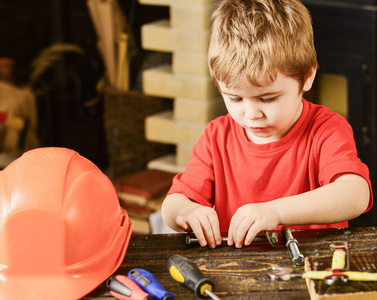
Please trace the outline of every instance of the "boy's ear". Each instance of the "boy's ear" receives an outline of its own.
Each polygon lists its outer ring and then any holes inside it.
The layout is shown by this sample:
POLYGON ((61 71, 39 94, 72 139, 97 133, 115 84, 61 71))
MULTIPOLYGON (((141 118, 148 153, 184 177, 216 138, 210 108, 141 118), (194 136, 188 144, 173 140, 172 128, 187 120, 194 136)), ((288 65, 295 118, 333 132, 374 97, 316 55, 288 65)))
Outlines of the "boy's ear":
POLYGON ((312 68, 311 73, 304 83, 303 88, 303 92, 305 92, 309 91, 312 87, 316 74, 317 68, 312 68))

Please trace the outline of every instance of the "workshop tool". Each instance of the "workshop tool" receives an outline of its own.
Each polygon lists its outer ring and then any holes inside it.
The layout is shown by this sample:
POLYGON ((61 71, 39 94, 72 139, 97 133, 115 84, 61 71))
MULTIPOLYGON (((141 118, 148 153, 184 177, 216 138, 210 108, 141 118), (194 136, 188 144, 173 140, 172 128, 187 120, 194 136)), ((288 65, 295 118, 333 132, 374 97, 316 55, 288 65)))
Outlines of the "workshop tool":
POLYGON ((221 299, 213 293, 214 285, 212 281, 204 277, 197 265, 185 257, 178 255, 173 255, 168 259, 167 266, 170 273, 173 278, 184 286, 194 291, 198 297, 203 298, 211 298, 215 300, 221 299))
POLYGON ((350 271, 350 262, 349 251, 352 246, 349 242, 350 231, 346 231, 345 233, 347 240, 346 242, 332 243, 329 248, 334 251, 332 258, 331 270, 327 271, 310 271, 304 272, 301 270, 295 270, 291 267, 278 266, 267 270, 267 274, 272 280, 276 280, 280 279, 284 280, 288 280, 293 277, 298 277, 322 280, 328 285, 332 285, 335 281, 339 280, 346 283, 348 280, 357 281, 377 281, 377 273, 350 271))
POLYGON ((275 281, 279 279, 286 280, 288 280, 293 277, 297 277, 301 278, 303 275, 304 271, 302 270, 295 270, 291 267, 282 267, 278 266, 280 267, 274 267, 270 269, 267 270, 267 274, 270 278, 271 280, 275 281))
POLYGON ((349 270, 350 270, 350 252, 351 246, 349 242, 349 238, 351 233, 350 231, 345 231, 346 239, 346 255, 347 253, 346 258, 347 256, 346 269, 349 270))
POLYGON ((331 271, 308 271, 303 274, 303 278, 318 279, 324 279, 328 285, 332 285, 335 281, 340 280, 343 282, 347 282, 348 280, 355 281, 377 281, 377 273, 362 272, 354 271, 343 271, 346 265, 345 258, 347 251, 345 251, 346 247, 351 248, 351 245, 346 243, 339 244, 331 244, 329 248, 335 249, 332 259, 331 271))
POLYGON ((146 292, 151 295, 155 296, 158 300, 171 300, 175 299, 174 295, 171 293, 165 290, 162 286, 151 273, 146 270, 137 268, 129 271, 127 275, 127 277, 134 281, 137 284, 146 292))
MULTIPOLYGON (((279 233, 275 232, 270 233, 269 231, 265 231, 265 236, 257 236, 251 241, 254 242, 267 242, 273 247, 275 247, 275 244, 278 243, 278 234, 279 233)), ((188 233, 185 239, 186 246, 187 245, 198 245, 199 243, 198 239, 197 239, 193 233, 188 233)), ((226 237, 221 238, 221 243, 226 243, 228 242, 228 238, 226 237)))
POLYGON ((293 238, 292 231, 290 227, 283 227, 281 231, 287 242, 286 241, 286 246, 289 250, 293 257, 292 260, 294 264, 300 266, 304 265, 304 257, 300 252, 298 248, 298 242, 297 240, 293 238))
MULTIPOLYGON (((278 266, 279 267, 274 267, 267 270, 267 274, 270 278, 270 279, 275 281, 279 279, 284 280, 288 280, 294 277, 297 278, 307 278, 320 280, 324 280, 327 285, 332 285, 335 281, 339 279, 343 282, 347 282, 347 280, 356 281, 377 281, 377 273, 362 272, 352 271, 347 271, 343 272, 339 269, 334 269, 330 271, 306 271, 293 269, 292 267, 278 266)), ((336 257, 335 261, 341 260, 341 257, 336 257)), ((334 251, 335 256, 338 256, 338 251, 335 255, 334 251)))
POLYGON ((110 290, 110 294, 117 299, 122 300, 142 300, 140 299, 147 300, 158 300, 155 296, 149 294, 143 290, 142 290, 140 286, 131 279, 126 276, 122 275, 117 275, 109 278, 106 283, 107 286, 110 290))
POLYGON ((330 245, 330 249, 334 251, 331 268, 332 269, 332 273, 328 275, 325 276, 324 280, 326 284, 331 285, 335 282, 335 281, 340 279, 341 281, 346 282, 348 281, 348 275, 342 272, 345 270, 346 259, 348 263, 347 270, 349 270, 350 269, 349 264, 349 257, 345 257, 349 255, 349 250, 351 246, 349 243, 349 239, 346 241, 348 242, 334 243, 330 245))

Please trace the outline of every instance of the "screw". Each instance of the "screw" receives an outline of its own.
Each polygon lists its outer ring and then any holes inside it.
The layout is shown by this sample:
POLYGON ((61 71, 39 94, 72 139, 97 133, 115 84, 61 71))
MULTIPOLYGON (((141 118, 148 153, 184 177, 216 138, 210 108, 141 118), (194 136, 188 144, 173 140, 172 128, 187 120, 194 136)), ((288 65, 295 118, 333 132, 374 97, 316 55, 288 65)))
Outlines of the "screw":
MULTIPOLYGON (((278 241, 278 234, 275 232, 274 232, 270 234, 267 230, 266 232, 266 236, 257 236, 251 241, 254 242, 266 242, 270 243, 270 244, 273 248, 278 241)), ((186 245, 199 244, 198 238, 187 235, 185 239, 185 241, 186 245)), ((229 238, 225 237, 221 239, 222 244, 223 243, 227 243, 229 238)))

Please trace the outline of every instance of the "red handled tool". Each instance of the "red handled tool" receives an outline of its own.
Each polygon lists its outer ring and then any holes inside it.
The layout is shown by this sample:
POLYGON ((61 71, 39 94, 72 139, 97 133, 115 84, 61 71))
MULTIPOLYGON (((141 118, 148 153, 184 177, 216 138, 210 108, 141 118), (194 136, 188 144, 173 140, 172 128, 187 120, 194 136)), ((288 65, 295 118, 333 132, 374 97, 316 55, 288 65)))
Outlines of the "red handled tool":
POLYGON ((110 290, 111 295, 117 299, 122 300, 131 300, 129 299, 138 300, 157 300, 157 298, 147 293, 140 288, 138 284, 126 276, 122 275, 117 275, 109 278, 106 282, 107 286, 110 290))

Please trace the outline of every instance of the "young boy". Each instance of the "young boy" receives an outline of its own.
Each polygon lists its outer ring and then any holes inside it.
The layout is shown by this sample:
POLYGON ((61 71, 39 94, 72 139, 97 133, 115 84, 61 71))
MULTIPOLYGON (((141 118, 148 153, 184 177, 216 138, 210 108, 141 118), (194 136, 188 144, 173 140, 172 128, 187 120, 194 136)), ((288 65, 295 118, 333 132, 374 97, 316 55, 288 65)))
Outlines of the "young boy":
POLYGON ((368 168, 358 158, 352 130, 346 120, 324 107, 310 103, 302 98, 304 92, 310 90, 316 74, 317 65, 310 14, 299 0, 223 0, 212 16, 212 29, 208 54, 210 72, 224 99, 229 114, 220 117, 209 123, 204 134, 194 147, 190 161, 183 173, 176 176, 162 207, 162 215, 166 224, 176 230, 193 231, 202 246, 209 245, 212 249, 221 243, 221 232, 228 232, 228 244, 238 247, 249 244, 260 231, 279 229, 284 225, 294 228, 327 228, 348 227, 347 221, 370 209, 372 205, 372 194, 368 168))

